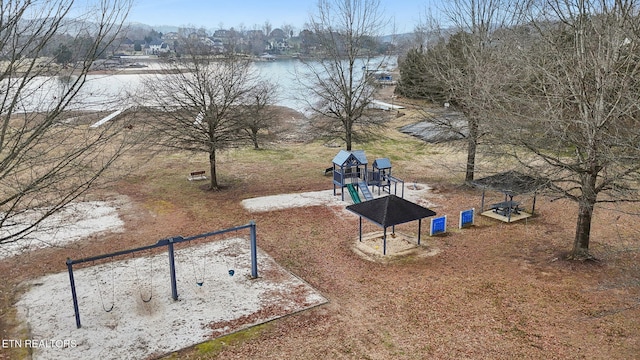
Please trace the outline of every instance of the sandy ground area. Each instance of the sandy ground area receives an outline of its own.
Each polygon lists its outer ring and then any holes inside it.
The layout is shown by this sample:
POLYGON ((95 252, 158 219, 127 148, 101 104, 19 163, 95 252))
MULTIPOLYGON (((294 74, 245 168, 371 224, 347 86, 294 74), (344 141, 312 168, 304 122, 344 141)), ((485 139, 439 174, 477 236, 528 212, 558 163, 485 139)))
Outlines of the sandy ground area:
POLYGON ((50 275, 29 282, 30 289, 17 304, 19 314, 27 326, 28 338, 39 342, 36 348, 30 347, 34 359, 139 359, 157 356, 184 348, 229 333, 325 303, 326 299, 306 283, 282 268, 264 252, 258 251, 258 279, 251 279, 250 248, 247 239, 234 238, 182 248, 176 251, 176 267, 179 301, 172 301, 167 256, 163 253, 142 258, 131 258, 75 270, 74 274, 79 301, 81 328, 76 327, 68 276, 67 272, 50 275), (234 276, 229 276, 229 270, 235 270, 234 276))
POLYGON ((399 232, 394 233, 388 232, 386 240, 386 255, 383 250, 385 246, 383 230, 364 234, 362 240, 356 239, 353 244, 352 248, 354 252, 366 260, 378 262, 386 262, 393 261, 400 257, 413 255, 423 257, 434 256, 440 253, 441 249, 435 245, 423 236, 419 245, 417 237, 399 232))
MULTIPOLYGON (((93 201, 73 203, 69 205, 61 211, 49 217, 42 222, 39 227, 25 238, 17 242, 3 244, 0 248, 0 259, 17 255, 25 252, 48 247, 63 247, 75 241, 94 235, 107 232, 120 232, 124 230, 124 223, 118 215, 118 209, 123 206, 127 206, 129 201, 124 195, 112 201, 93 201)), ((39 216, 34 212, 23 214, 22 219, 14 219, 19 223, 29 223, 31 218, 39 216)), ((11 230, 2 230, 6 232, 11 230)))
MULTIPOLYGON (((337 207, 343 207, 354 204, 345 188, 345 201, 341 201, 341 194, 340 189, 336 189, 336 196, 333 195, 333 190, 326 190, 309 192, 275 195, 252 198, 243 200, 241 204, 244 208, 251 212, 262 212, 287 209, 292 208, 323 205, 337 207)), ((404 198, 425 207, 432 207, 435 205, 424 198, 430 189, 429 186, 424 184, 412 184, 405 184, 404 194, 404 198)), ((389 195, 383 191, 379 194, 376 187, 375 191, 371 191, 374 198, 389 195)), ((395 195, 401 196, 401 189, 399 185, 395 195)), ((392 186, 392 194, 394 190, 392 186)))

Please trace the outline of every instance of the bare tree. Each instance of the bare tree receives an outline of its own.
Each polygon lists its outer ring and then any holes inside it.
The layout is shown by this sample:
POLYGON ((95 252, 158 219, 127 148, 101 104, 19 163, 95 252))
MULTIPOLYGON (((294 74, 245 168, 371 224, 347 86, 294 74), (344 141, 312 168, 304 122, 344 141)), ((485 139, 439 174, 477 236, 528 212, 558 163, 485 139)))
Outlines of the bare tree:
POLYGON ((510 153, 532 174, 548 179, 555 193, 578 203, 578 212, 574 244, 570 257, 574 259, 588 259, 591 223, 595 204, 639 200, 640 146, 640 43, 639 1, 576 0, 568 1, 546 0, 531 9, 532 21, 525 30, 532 34, 504 60, 513 60, 512 67, 520 75, 506 88, 510 91, 495 99, 503 119, 501 133, 508 134, 507 140, 514 145, 510 153))
POLYGON ((271 36, 271 31, 272 33, 273 28, 272 24, 267 20, 263 25, 263 29, 265 37, 268 38, 271 36))
POLYGON ((284 23, 281 27, 281 28, 285 34, 287 39, 289 39, 293 37, 295 28, 293 25, 284 23))
POLYGON ((246 107, 242 121, 242 129, 247 135, 256 150, 259 149, 260 135, 260 131, 269 130, 278 122, 278 115, 273 106, 277 95, 277 88, 275 84, 265 81, 263 81, 256 86, 248 96, 246 107))
POLYGON ((119 125, 109 124, 99 127, 90 127, 74 121, 72 110, 80 110, 87 103, 79 100, 91 66, 117 38, 131 4, 126 0, 102 1, 83 11, 74 0, 33 1, 15 0, 3 0, 0 4, 0 244, 30 239, 34 231, 42 230, 45 220, 84 194, 93 187, 123 151, 123 143, 114 141, 119 138, 119 125), (55 57, 46 52, 49 43, 60 37, 69 38, 71 34, 77 34, 75 41, 69 42, 68 49, 78 61, 65 62, 66 69, 55 63, 55 57), (81 49, 70 46, 82 43, 81 49))
POLYGON ((464 114, 465 125, 457 121, 451 122, 441 117, 425 116, 425 121, 430 122, 440 131, 447 133, 455 133, 467 138, 467 159, 465 173, 465 181, 473 181, 476 162, 477 148, 483 135, 489 133, 484 124, 493 117, 487 105, 494 92, 501 84, 495 75, 501 75, 504 69, 495 67, 501 64, 497 60, 503 55, 500 32, 518 23, 521 17, 519 0, 454 0, 443 3, 441 11, 445 16, 441 19, 427 18, 427 24, 418 29, 421 40, 430 39, 426 44, 418 44, 418 49, 426 45, 425 51, 419 50, 425 58, 418 68, 421 73, 407 74, 415 77, 425 88, 415 87, 398 89, 406 92, 406 96, 425 96, 441 105, 445 101, 464 114))
POLYGON ((215 58, 203 52, 204 48, 198 39, 185 40, 185 51, 180 60, 166 63, 165 68, 169 74, 160 74, 146 79, 140 101, 151 114, 152 120, 149 124, 157 135, 159 144, 166 147, 208 154, 211 175, 210 190, 219 190, 217 171, 217 153, 239 142, 246 110, 257 79, 249 60, 231 55, 224 59, 215 58))
POLYGON ((309 25, 319 46, 320 58, 305 62, 305 71, 298 75, 298 80, 310 95, 307 99, 311 110, 328 121, 322 122, 324 130, 339 136, 346 144, 346 149, 351 150, 354 139, 358 132, 364 130, 375 123, 375 119, 366 113, 373 98, 374 85, 367 76, 367 70, 378 70, 384 61, 379 57, 377 62, 373 61, 374 53, 371 48, 371 43, 384 28, 385 23, 378 0, 319 0, 317 12, 311 16, 309 25))

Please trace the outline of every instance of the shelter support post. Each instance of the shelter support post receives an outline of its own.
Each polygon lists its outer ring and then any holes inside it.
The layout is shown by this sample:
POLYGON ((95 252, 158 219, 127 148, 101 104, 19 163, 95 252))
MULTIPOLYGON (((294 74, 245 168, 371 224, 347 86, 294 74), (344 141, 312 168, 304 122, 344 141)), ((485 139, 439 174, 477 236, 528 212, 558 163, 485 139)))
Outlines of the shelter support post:
POLYGON ((386 227, 384 227, 383 234, 383 255, 386 255, 386 227))
POLYGON ((534 215, 535 211, 536 200, 537 194, 537 192, 538 191, 534 192, 532 208, 532 212, 531 215, 534 215))
POLYGON ((421 219, 418 219, 418 245, 420 245, 421 239, 421 219))
POLYGON ((485 190, 482 191, 481 204, 481 213, 485 212, 484 211, 485 194, 485 190))
POLYGON ((71 259, 67 258, 66 264, 67 264, 72 294, 74 311, 75 314, 76 326, 78 329, 81 328, 79 309, 77 296, 74 277, 72 268, 73 264, 71 259))
POLYGON ((360 215, 359 220, 359 240, 361 243, 362 239, 362 218, 360 215))

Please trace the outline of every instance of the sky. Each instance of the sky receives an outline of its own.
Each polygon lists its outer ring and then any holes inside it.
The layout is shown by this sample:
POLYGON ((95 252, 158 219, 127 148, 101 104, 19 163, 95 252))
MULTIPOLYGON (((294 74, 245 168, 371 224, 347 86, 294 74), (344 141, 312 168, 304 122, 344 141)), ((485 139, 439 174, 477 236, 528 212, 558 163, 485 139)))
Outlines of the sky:
MULTIPOLYGON (((236 28, 242 25, 247 29, 261 28, 267 20, 275 28, 286 24, 293 25, 296 30, 301 30, 304 24, 309 18, 310 12, 315 11, 317 0, 311 0, 155 0, 135 0, 134 5, 129 15, 128 21, 142 23, 154 26, 167 25, 176 26, 203 27, 209 30, 236 28)), ((385 10, 385 15, 391 19, 391 24, 395 23, 396 33, 412 32, 415 26, 424 15, 426 9, 433 6, 434 0, 380 0, 381 8, 385 10)))

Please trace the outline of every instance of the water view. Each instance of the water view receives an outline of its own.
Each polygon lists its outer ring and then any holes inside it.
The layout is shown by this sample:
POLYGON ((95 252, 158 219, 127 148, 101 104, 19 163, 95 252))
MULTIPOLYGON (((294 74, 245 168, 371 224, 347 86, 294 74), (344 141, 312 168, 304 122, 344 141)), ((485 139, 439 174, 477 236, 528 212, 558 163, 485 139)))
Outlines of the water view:
MULTIPOLYGON (((141 92, 145 78, 168 76, 152 74, 129 73, 125 70, 116 74, 92 74, 87 76, 87 81, 77 97, 73 99, 69 109, 76 110, 102 111, 117 110, 133 105, 132 95, 141 92)), ((276 105, 285 106, 301 112, 306 113, 309 99, 304 97, 305 91, 298 78, 304 78, 304 74, 307 70, 300 60, 293 59, 275 61, 255 62, 254 64, 260 77, 277 85, 276 105)), ((55 102, 68 84, 72 79, 62 77, 44 78, 25 97, 20 105, 20 111, 47 111, 55 102)), ((380 63, 381 58, 377 58, 373 63, 380 63)))

